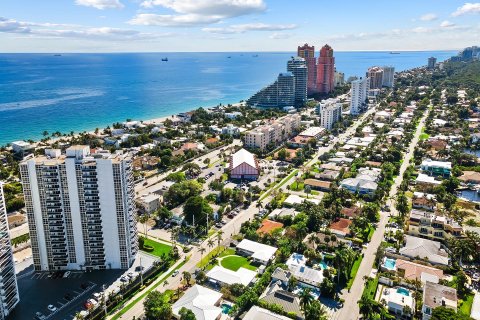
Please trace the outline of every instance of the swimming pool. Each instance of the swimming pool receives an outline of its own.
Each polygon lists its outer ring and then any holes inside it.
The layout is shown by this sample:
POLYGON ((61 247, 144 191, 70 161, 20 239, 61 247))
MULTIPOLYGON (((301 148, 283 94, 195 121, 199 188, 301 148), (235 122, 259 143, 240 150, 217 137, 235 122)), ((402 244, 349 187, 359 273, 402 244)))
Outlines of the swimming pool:
POLYGON ((319 264, 319 266, 320 266, 322 270, 328 269, 328 267, 326 263, 324 263, 326 262, 322 260, 319 264))
POLYGON ((221 305, 222 313, 224 314, 228 314, 232 308, 232 306, 228 304, 225 304, 225 303, 221 305))
POLYGON ((405 296, 410 296, 410 294, 409 290, 408 290, 404 288, 400 287, 398 288, 397 289, 397 293, 405 296))
POLYGON ((391 270, 395 270, 396 262, 396 260, 395 259, 385 258, 384 264, 383 265, 386 269, 391 270))

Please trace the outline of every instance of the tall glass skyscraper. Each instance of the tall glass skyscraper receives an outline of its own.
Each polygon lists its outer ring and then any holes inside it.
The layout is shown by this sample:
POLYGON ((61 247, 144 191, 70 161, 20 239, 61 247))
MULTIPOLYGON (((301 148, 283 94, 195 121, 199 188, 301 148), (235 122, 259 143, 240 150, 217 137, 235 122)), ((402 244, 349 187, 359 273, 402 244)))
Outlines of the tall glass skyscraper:
POLYGON ((295 105, 299 106, 303 106, 307 99, 307 87, 308 73, 305 59, 300 57, 292 57, 287 63, 287 71, 293 74, 295 78, 295 105))

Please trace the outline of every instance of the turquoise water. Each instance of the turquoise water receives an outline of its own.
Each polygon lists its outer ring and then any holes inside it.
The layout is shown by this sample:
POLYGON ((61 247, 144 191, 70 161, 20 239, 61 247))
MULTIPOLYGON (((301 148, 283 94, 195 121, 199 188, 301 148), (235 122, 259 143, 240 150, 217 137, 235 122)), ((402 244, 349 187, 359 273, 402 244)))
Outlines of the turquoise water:
MULTIPOLYGON (((0 145, 22 139, 41 139, 43 131, 68 133, 72 131, 94 130, 128 118, 139 120, 160 117, 220 103, 235 103, 247 98, 261 88, 274 81, 278 73, 285 71, 287 61, 295 52, 258 53, 258 57, 253 57, 254 53, 237 53, 136 53, 114 54, 64 54, 57 56, 50 54, 0 54, 0 145), (160 61, 168 56, 168 62, 160 61)), ((393 65, 397 71, 425 65, 429 56, 436 56, 439 62, 455 54, 453 51, 424 51, 420 52, 403 52, 393 55, 388 52, 335 52, 337 70, 344 72, 346 77, 353 75, 364 76, 367 68, 373 65, 393 65)))
POLYGON ((390 269, 388 270, 393 270, 395 269, 396 261, 395 259, 386 258, 384 264, 385 268, 390 269))
POLYGON ((328 269, 328 265, 325 263, 326 262, 322 260, 319 264, 322 269, 323 270, 328 269))
POLYGON ((397 289, 397 293, 398 293, 405 296, 409 296, 410 294, 408 290, 404 288, 400 288, 402 287, 398 288, 397 289))
POLYGON ((232 306, 228 304, 223 304, 221 305, 222 311, 223 314, 228 314, 232 308, 232 306))

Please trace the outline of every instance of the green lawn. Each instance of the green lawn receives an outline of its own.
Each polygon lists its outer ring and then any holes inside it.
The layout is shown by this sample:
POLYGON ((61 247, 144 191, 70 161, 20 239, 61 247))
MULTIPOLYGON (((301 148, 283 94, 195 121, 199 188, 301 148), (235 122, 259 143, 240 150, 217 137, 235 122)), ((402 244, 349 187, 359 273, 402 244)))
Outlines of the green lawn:
MULTIPOLYGON (((208 265, 210 261, 211 260, 212 260, 214 256, 218 255, 220 253, 224 250, 225 250, 225 247, 221 246, 213 249, 208 255, 204 255, 200 262, 197 265, 197 267, 202 268, 208 265)), ((195 249, 193 250, 198 250, 196 249, 195 249)))
POLYGON ((374 300, 378 285, 378 277, 373 278, 375 279, 371 279, 369 278, 366 283, 362 296, 367 296, 372 299, 374 300))
POLYGON ((430 136, 430 135, 426 133, 422 133, 419 137, 420 140, 427 140, 430 136))
POLYGON ((171 251, 172 247, 163 243, 160 243, 155 241, 151 239, 145 239, 144 245, 148 245, 153 247, 155 249, 151 252, 147 252, 158 257, 162 257, 163 254, 167 254, 171 251))
POLYGON ((304 183, 300 182, 295 182, 297 181, 293 182, 290 186, 290 190, 297 191, 302 191, 304 188, 304 183))
POLYGON ((363 258, 360 254, 359 256, 355 262, 354 263, 350 273, 350 278, 347 284, 347 288, 350 289, 353 284, 354 281, 360 265, 363 258))
POLYGON ((467 294, 465 294, 465 296, 463 298, 459 308, 459 312, 464 314, 466 315, 470 315, 473 303, 474 295, 475 294, 469 293, 467 294))
POLYGON ((255 271, 256 269, 255 267, 250 265, 248 259, 244 257, 240 256, 232 255, 234 256, 230 256, 223 258, 220 262, 221 266, 225 268, 233 271, 237 271, 240 267, 243 267, 247 269, 255 271))

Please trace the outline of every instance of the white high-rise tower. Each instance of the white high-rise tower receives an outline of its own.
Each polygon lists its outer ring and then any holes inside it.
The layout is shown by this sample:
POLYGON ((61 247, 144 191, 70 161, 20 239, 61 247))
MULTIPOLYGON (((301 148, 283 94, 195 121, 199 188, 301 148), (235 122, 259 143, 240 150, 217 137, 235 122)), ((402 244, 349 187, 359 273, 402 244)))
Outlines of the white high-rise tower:
POLYGON ((47 150, 46 155, 25 160, 20 165, 20 170, 24 192, 30 232, 34 265, 36 270, 61 270, 126 269, 133 263, 138 249, 135 215, 134 188, 131 159, 128 155, 120 153, 112 154, 104 150, 90 155, 89 146, 73 146, 66 150, 66 155, 60 155, 59 150, 47 150))
POLYGON ((367 92, 369 87, 369 82, 370 84, 369 78, 361 78, 351 82, 351 95, 350 110, 350 114, 357 115, 363 111, 366 107, 367 92))

